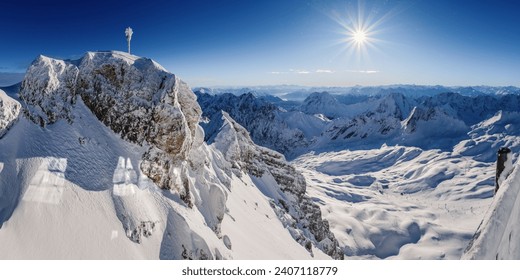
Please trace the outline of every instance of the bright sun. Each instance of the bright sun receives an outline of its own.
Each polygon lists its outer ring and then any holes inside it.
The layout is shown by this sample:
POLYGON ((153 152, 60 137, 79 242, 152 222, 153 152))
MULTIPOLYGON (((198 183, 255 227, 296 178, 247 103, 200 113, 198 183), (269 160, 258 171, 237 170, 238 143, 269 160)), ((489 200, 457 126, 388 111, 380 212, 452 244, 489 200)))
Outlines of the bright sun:
POLYGON ((357 10, 355 4, 347 5, 346 15, 336 11, 332 11, 331 18, 338 23, 341 28, 338 33, 342 36, 338 39, 337 44, 341 46, 341 50, 348 52, 348 56, 357 56, 358 59, 366 59, 372 50, 378 50, 378 45, 384 42, 378 37, 382 30, 380 29, 390 15, 390 12, 382 14, 379 12, 373 10, 365 11, 361 0, 358 1, 357 10))
POLYGON ((363 30, 355 30, 357 31, 353 32, 352 37, 353 41, 358 45, 363 45, 367 40, 367 33, 363 30))

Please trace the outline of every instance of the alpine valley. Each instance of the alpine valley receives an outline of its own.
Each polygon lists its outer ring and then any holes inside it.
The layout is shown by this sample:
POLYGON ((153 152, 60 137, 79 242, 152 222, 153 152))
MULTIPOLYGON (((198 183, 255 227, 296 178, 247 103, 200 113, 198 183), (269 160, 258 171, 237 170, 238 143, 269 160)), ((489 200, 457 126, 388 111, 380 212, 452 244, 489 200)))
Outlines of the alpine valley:
POLYGON ((86 53, 80 60, 63 60, 40 56, 33 61, 21 83, 0 90, 0 254, 1 259, 403 259, 520 258, 517 214, 520 179, 519 170, 514 167, 520 147, 520 89, 512 87, 387 86, 383 87, 311 88, 292 86, 222 89, 196 88, 194 93, 187 84, 153 60, 115 51, 86 53), (495 162, 498 149, 504 146, 512 150, 510 164, 495 197, 495 162))

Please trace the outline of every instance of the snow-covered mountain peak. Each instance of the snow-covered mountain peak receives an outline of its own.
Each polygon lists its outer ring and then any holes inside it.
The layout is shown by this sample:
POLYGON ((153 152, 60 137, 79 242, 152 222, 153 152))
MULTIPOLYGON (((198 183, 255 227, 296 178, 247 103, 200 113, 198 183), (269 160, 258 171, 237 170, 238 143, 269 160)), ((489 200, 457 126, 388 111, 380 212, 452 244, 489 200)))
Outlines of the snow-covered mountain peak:
POLYGON ((346 110, 348 112, 347 106, 339 102, 334 96, 327 92, 314 92, 307 97, 303 102, 301 106, 301 111, 310 114, 316 114, 320 113, 325 115, 328 119, 336 118, 344 115, 346 110))
POLYGON ((377 113, 381 113, 390 116, 395 117, 402 120, 411 112, 414 104, 414 102, 401 93, 393 92, 381 98, 379 104, 375 110, 377 113))
POLYGON ((102 64, 113 61, 120 61, 124 62, 129 65, 133 65, 133 66, 142 70, 148 70, 145 68, 151 68, 151 70, 155 70, 164 72, 168 72, 165 68, 158 63, 151 59, 138 56, 119 51, 100 51, 96 52, 87 52, 80 61, 83 64, 97 64, 102 63, 102 64))
POLYGON ((152 180, 162 188, 179 190, 187 193, 186 187, 175 184, 170 171, 182 161, 187 160, 196 132, 201 111, 194 94, 185 83, 150 59, 142 58, 124 53, 114 51, 112 52, 88 52, 82 59, 78 66, 68 61, 39 56, 28 69, 20 90, 20 96, 26 105, 26 113, 32 121, 42 126, 48 125, 64 119, 71 123, 74 121, 74 108, 79 96, 98 119, 124 139, 140 145, 149 144, 149 149, 143 156, 142 169, 152 180))

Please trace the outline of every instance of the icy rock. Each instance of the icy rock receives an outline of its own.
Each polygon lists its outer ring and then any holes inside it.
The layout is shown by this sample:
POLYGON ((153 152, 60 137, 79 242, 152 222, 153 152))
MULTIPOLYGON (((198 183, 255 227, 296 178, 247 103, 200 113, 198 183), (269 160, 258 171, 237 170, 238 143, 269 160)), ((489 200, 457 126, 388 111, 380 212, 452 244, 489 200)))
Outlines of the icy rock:
POLYGON ((53 123, 60 119, 64 119, 70 122, 73 118, 72 113, 72 106, 76 100, 76 82, 79 70, 74 64, 60 60, 54 59, 40 55, 37 59, 35 59, 27 71, 21 86, 20 93, 21 100, 27 105, 25 113, 32 121, 42 126, 53 123))
POLYGON ((231 250, 232 246, 232 244, 230 238, 226 235, 223 236, 223 241, 226 247, 231 250))
POLYGON ((18 118, 19 113, 21 107, 19 103, 6 95, 4 91, 0 90, 0 139, 6 134, 8 130, 14 123, 18 118))

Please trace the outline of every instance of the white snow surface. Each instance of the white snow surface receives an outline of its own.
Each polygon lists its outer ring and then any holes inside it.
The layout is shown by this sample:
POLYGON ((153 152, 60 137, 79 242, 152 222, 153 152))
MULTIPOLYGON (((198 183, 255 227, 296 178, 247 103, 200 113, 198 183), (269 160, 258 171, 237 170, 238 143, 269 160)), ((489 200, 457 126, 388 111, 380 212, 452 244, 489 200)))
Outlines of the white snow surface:
POLYGON ((475 161, 472 158, 438 150, 427 150, 411 147, 382 145, 379 149, 365 150, 349 150, 317 154, 311 153, 300 156, 292 162, 306 177, 308 184, 308 193, 321 207, 324 218, 329 220, 332 231, 337 238, 347 257, 358 259, 459 259, 475 231, 493 196, 494 164, 475 161))

